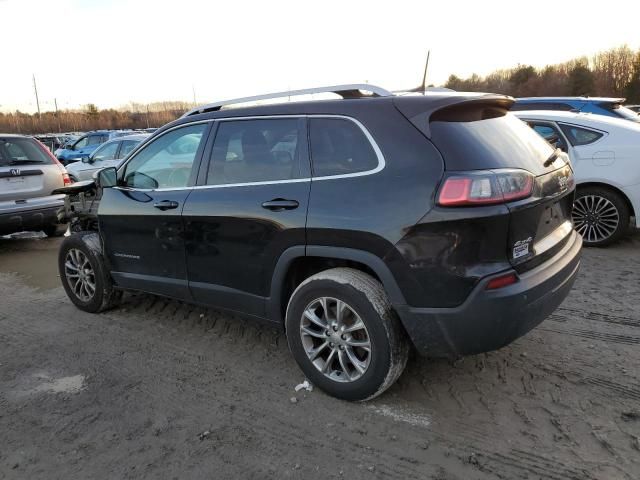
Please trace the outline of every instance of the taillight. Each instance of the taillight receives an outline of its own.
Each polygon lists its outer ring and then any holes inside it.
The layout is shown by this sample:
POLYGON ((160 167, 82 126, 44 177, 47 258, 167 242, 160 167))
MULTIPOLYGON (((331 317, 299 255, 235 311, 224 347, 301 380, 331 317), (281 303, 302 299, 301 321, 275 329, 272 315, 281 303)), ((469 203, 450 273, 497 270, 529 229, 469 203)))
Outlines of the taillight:
POLYGON ((437 203, 441 206, 449 207, 458 206, 469 206, 493 204, 498 204, 517 200, 529 197, 532 193, 534 184, 534 176, 525 170, 503 169, 502 170, 480 171, 453 173, 445 179, 439 191, 437 203))
POLYGON ((62 173, 63 182, 63 186, 71 185, 73 183, 70 178, 66 170, 62 164, 55 156, 43 143, 38 140, 34 138, 35 141, 41 149, 60 169, 62 173))

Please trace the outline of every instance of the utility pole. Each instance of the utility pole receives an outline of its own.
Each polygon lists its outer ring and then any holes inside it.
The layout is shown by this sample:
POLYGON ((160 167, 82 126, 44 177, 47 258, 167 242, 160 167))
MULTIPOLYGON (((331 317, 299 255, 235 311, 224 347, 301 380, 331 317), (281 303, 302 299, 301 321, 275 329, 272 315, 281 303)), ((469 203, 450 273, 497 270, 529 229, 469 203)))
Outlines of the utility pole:
POLYGON ((147 128, 151 127, 150 126, 149 121, 149 106, 147 103, 146 108, 146 116, 147 128))
POLYGON ((33 81, 33 85, 36 99, 38 114, 39 119, 41 115, 40 109, 39 100, 38 94, 36 81, 35 76, 35 74, 32 75, 33 81))
POLYGON ((193 101, 193 105, 196 106, 197 104, 196 99, 195 88, 193 84, 192 85, 193 101))
POLYGON ((58 132, 61 133, 61 125, 58 111, 57 100, 58 99, 54 98, 55 111, 55 115, 57 120, 58 126, 58 132))

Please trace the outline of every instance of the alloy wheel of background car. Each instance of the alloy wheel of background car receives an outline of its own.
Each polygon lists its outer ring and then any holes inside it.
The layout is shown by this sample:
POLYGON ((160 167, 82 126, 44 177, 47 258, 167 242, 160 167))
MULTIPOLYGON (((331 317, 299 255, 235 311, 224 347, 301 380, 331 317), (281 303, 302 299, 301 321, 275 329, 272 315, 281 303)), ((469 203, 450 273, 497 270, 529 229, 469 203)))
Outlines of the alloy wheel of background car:
POLYGON ((89 302, 94 296, 96 289, 95 273, 87 256, 81 251, 77 249, 70 249, 67 253, 65 261, 65 275, 74 294, 83 302, 89 302))
POLYGON ((366 326, 360 317, 350 305, 343 301, 332 297, 321 297, 312 301, 306 308, 303 313, 300 325, 301 340, 308 358, 319 371, 332 380, 340 382, 348 382, 357 380, 365 373, 370 363, 372 346, 366 326))
POLYGON ((629 213, 623 199, 614 192, 603 188, 587 188, 578 192, 574 203, 572 216, 576 231, 582 235, 585 245, 590 246, 604 246, 614 242, 622 236, 629 221, 629 213))

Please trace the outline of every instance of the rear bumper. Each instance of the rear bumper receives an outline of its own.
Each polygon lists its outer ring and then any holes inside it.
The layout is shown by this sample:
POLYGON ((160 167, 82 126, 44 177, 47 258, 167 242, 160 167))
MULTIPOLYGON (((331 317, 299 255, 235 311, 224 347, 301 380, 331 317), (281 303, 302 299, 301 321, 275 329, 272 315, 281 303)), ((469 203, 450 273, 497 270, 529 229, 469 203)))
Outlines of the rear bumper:
POLYGON ((416 308, 405 305, 394 306, 419 353, 425 356, 454 358, 499 349, 525 334, 539 324, 559 306, 569 293, 579 270, 582 239, 574 230, 569 240, 562 250, 547 261, 534 269, 520 275, 518 283, 496 290, 486 290, 486 285, 492 277, 485 278, 477 285, 464 303, 456 308, 416 308))
POLYGON ((0 236, 22 231, 37 230, 47 226, 59 223, 57 216, 58 211, 64 206, 64 195, 53 195, 51 196, 29 199, 19 203, 13 202, 0 202, 0 236))

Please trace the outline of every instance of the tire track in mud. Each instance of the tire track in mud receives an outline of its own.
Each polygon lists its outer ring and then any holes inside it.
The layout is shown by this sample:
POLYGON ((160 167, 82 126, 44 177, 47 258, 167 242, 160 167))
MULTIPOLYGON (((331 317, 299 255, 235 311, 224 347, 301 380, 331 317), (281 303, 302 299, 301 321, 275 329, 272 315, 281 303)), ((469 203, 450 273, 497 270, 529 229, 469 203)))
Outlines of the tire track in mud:
POLYGON ((592 321, 634 327, 640 327, 640 318, 635 318, 631 317, 607 314, 596 312, 577 309, 573 309, 564 307, 559 307, 556 312, 550 316, 547 320, 563 323, 574 320, 583 321, 592 321))
POLYGON ((640 336, 620 334, 615 334, 575 328, 558 329, 541 326, 537 328, 542 331, 569 335, 587 339, 601 341, 607 343, 615 343, 627 345, 640 345, 640 336))

